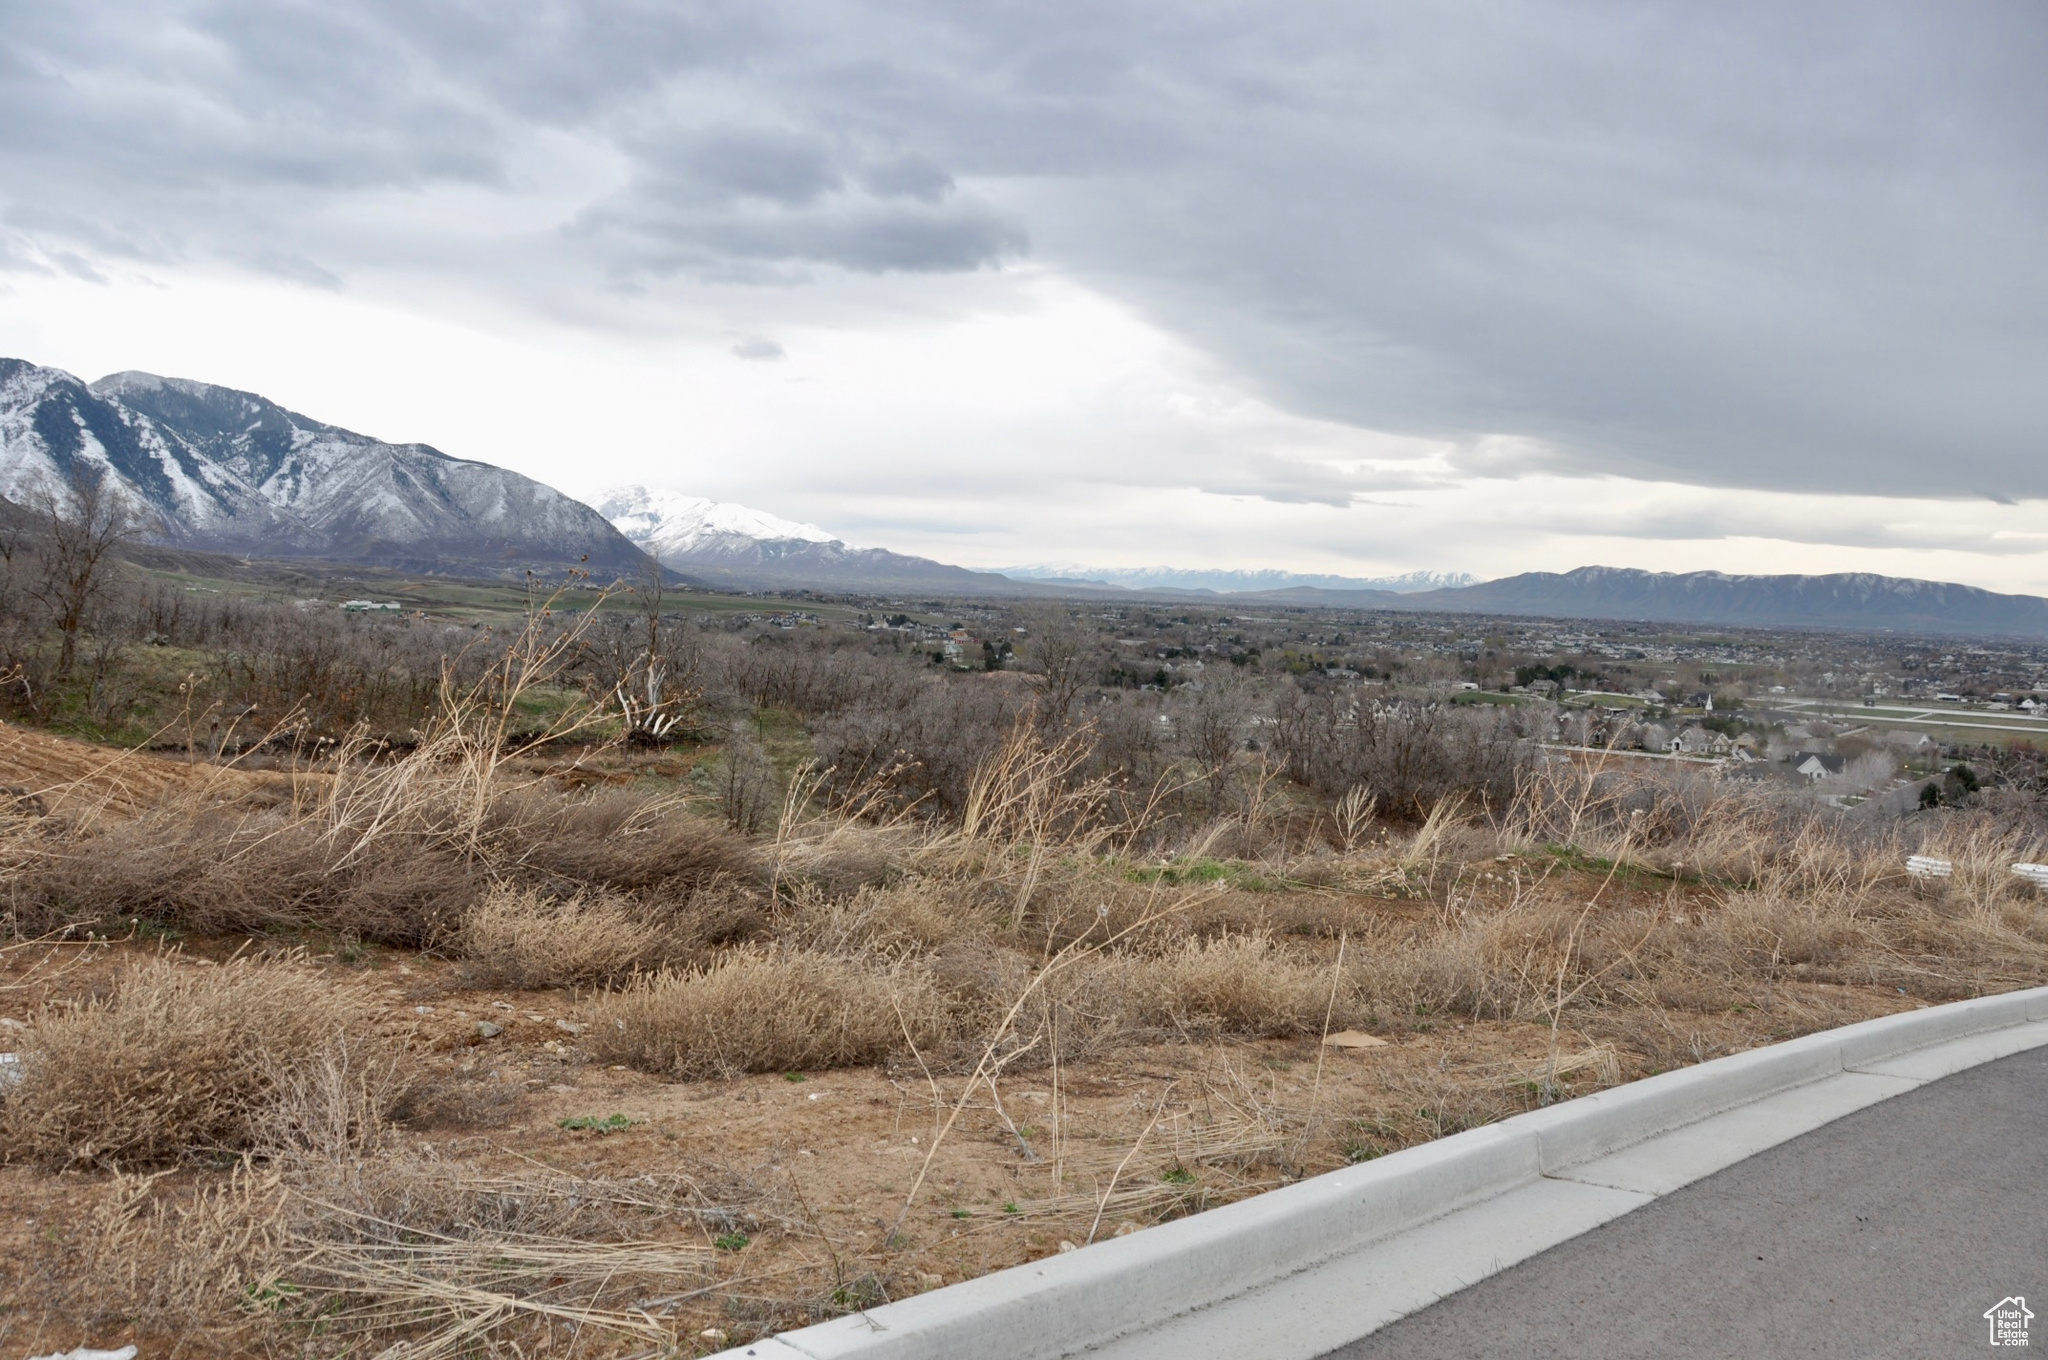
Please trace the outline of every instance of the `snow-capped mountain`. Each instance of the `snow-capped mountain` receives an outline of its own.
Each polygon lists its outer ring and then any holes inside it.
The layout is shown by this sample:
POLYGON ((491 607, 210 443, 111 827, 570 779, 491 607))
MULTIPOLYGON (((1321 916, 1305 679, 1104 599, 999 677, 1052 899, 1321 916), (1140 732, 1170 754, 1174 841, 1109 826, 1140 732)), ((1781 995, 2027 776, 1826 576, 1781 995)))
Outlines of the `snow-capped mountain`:
POLYGON ((390 444, 301 416, 257 395, 199 382, 125 371, 87 384, 67 372, 0 357, 0 496, 17 501, 60 488, 79 466, 104 470, 149 537, 178 545, 266 556, 373 562, 412 569, 511 571, 583 561, 598 572, 635 571, 645 557, 596 511, 538 482, 493 465, 450 457, 424 444, 390 444))
POLYGON ((1103 568, 1074 564, 1042 564, 1033 566, 1005 567, 1002 573, 1014 579, 1056 583, 1093 583, 1140 590, 1202 591, 1226 594, 1301 588, 1340 590, 1371 590, 1406 593, 1467 586, 1477 581, 1469 572, 1414 571, 1395 576, 1367 578, 1289 572, 1275 569, 1237 570, 1163 567, 1131 568, 1103 568))
POLYGON ((627 538, 656 557, 662 564, 694 577, 749 588, 951 591, 957 593, 1017 592, 1020 587, 1006 578, 881 549, 855 548, 816 525, 791 521, 740 505, 631 486, 612 489, 598 499, 598 508, 627 538))
POLYGON ((816 525, 791 521, 742 505, 633 486, 611 488, 599 498, 596 508, 627 537, 659 558, 740 548, 748 544, 785 540, 846 546, 843 541, 816 525))

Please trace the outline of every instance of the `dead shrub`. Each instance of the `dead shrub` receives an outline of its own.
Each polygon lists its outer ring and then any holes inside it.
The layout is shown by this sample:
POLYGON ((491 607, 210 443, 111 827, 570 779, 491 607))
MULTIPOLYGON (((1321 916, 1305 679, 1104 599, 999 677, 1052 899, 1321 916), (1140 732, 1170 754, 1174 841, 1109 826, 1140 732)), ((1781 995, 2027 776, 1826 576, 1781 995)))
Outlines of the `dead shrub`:
POLYGON ((452 943, 462 959, 461 973, 467 985, 535 989, 603 984, 661 967, 683 949, 683 942, 636 904, 607 895, 553 899, 532 889, 498 887, 464 915, 452 943))
POLYGON ((313 929, 401 947, 426 947, 443 938, 494 883, 516 882, 567 897, 592 889, 675 896, 755 878, 754 857, 743 841, 678 812, 669 801, 617 792, 583 798, 525 786, 486 794, 481 826, 472 834, 461 832, 463 790, 408 767, 424 757, 409 757, 297 805, 235 806, 181 798, 128 821, 108 819, 48 836, 15 839, 8 908, 18 931, 38 933, 91 922, 103 930, 134 917, 206 935, 313 929), (361 783, 377 784, 392 806, 368 812, 343 799, 361 783))
POLYGON ((444 932, 485 886, 477 864, 450 846, 424 841, 379 846, 374 853, 351 856, 349 846, 306 817, 275 808, 253 811, 179 803, 135 820, 103 822, 91 831, 37 843, 15 868, 12 901, 20 930, 44 931, 95 921, 103 931, 130 917, 204 934, 256 933, 311 928, 397 945, 420 947, 444 932))
MULTIPOLYGON (((1239 935, 1186 943, 1180 950, 1151 958, 1124 958, 1121 970, 1137 1019, 1194 1033, 1229 1033, 1271 1036, 1319 1032, 1331 1007, 1335 971, 1285 953, 1268 938, 1239 935)), ((1347 1023, 1352 1010, 1340 992, 1335 1023, 1347 1023)))
POLYGON ((759 876, 759 858, 745 840, 713 824, 684 814, 672 801, 628 791, 607 791, 572 799, 529 788, 501 795, 494 805, 487 849, 496 857, 569 883, 633 892, 656 891, 669 894, 711 886, 723 880, 750 881, 759 876))
POLYGON ((737 951, 704 968, 646 978, 603 999, 594 1009, 587 1045, 597 1059, 684 1078, 762 1071, 817 1069, 871 1064, 904 1047, 906 1038, 923 1045, 947 1029, 945 1007, 926 973, 912 966, 755 948, 737 951))
POLYGON ((1404 1017, 1448 1013, 1470 1014, 1475 1018, 1505 1019, 1517 1009, 1518 993, 1490 964, 1479 935, 1470 931, 1447 937, 1423 937, 1381 942, 1360 950, 1359 986, 1366 1007, 1388 1025, 1404 1017))
POLYGON ((157 1186, 163 1175, 118 1175, 81 1223, 75 1259, 66 1262, 69 1280, 60 1293, 65 1314, 84 1327, 126 1322, 142 1333, 186 1337, 205 1330, 217 1346, 261 1328, 261 1308, 276 1299, 275 1272, 281 1247, 284 1200, 277 1174, 255 1170, 246 1160, 226 1179, 181 1195, 157 1186))
POLYGON ((1133 882, 1085 861, 1062 862, 1042 875, 1017 933, 1046 952, 1074 946, 1103 947, 1113 943, 1121 949, 1150 953, 1177 951, 1190 936, 1208 937, 1260 929, 1264 924, 1267 905, 1257 894, 1235 892, 1220 884, 1199 881, 1182 886, 1163 874, 1152 881, 1133 882))
POLYGON ((996 926, 995 914, 956 884, 917 879, 882 888, 864 888, 847 897, 835 898, 815 888, 805 887, 795 894, 796 914, 785 930, 788 937, 813 950, 842 955, 871 950, 924 953, 938 950, 959 937, 989 934, 996 926))
POLYGON ((338 1080, 353 1084, 361 1121, 374 1125, 393 1090, 386 1078, 395 1060, 379 1035, 373 1000, 362 986, 327 979, 293 962, 239 958, 215 968, 164 957, 133 968, 109 997, 43 1011, 22 1054, 22 1077, 0 1105, 0 1144, 8 1158, 50 1166, 149 1167, 255 1149, 275 1134, 276 1108, 334 1061, 337 1041, 354 1046, 338 1080))
POLYGON ((679 1343, 673 1320, 643 1307, 649 1293, 688 1293, 714 1276, 703 1232, 762 1231, 793 1222, 780 1196, 761 1180, 732 1168, 710 1168, 705 1176, 586 1177, 559 1171, 491 1173, 469 1164, 402 1152, 369 1158, 311 1155, 259 1170, 245 1160, 228 1179, 192 1188, 161 1176, 120 1176, 83 1222, 62 1263, 66 1281, 53 1291, 65 1321, 96 1330, 126 1324, 225 1353, 257 1353, 310 1333, 354 1349, 433 1356, 550 1353, 563 1340, 586 1345, 595 1336, 672 1353, 679 1343))
POLYGON ((280 1272, 292 1287, 279 1312, 355 1349, 431 1357, 483 1354, 550 1354, 599 1341, 670 1353, 679 1345, 673 1321, 645 1308, 650 1295, 686 1293, 712 1278, 711 1255, 696 1224, 759 1223, 746 1206, 710 1204, 701 1185, 684 1177, 589 1178, 562 1172, 490 1174, 466 1163, 401 1155, 354 1161, 315 1161, 294 1169, 282 1222, 280 1272))
POLYGON ((1130 987, 1133 967, 1143 967, 1130 955, 1097 953, 1084 955, 1064 963, 1027 998, 1013 1025, 1007 1044, 999 1046, 1007 1067, 1036 1068, 1053 1062, 1074 1063, 1100 1057, 1137 1036, 1138 1023, 1130 987))

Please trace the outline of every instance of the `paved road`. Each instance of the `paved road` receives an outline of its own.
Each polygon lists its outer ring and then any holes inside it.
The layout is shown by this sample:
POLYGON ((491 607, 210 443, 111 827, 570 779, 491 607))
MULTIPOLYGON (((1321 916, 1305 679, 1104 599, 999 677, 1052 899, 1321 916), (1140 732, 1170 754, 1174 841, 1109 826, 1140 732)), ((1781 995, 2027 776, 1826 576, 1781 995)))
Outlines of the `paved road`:
POLYGON ((1638 1360, 1643 1356, 1909 1358, 2022 1354, 1989 1346, 1983 1311, 2011 1295, 2024 1296, 2038 1316, 2031 1324, 2031 1350, 2048 1349, 2048 1049, 2036 1049, 1964 1072, 1872 1106, 1704 1179, 1514 1267, 1330 1354, 1325 1360, 1402 1360, 1445 1357, 1558 1357, 1562 1360, 1638 1360))
POLYGON ((2048 730, 2048 722, 2028 717, 2004 717, 1997 713, 1979 710, 1947 710, 1900 706, 1863 707, 1855 704, 1824 703, 1820 701, 1780 700, 1764 707, 1766 714, 1772 710, 1800 719, 1819 717, 1842 722, 1878 723, 2039 734, 2048 730))

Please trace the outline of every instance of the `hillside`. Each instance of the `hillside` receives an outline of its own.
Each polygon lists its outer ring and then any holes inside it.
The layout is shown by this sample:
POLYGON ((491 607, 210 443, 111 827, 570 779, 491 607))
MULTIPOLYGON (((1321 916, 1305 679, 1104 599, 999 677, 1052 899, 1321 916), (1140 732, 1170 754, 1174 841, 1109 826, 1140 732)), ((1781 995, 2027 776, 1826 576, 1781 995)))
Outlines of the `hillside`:
POLYGON ((0 358, 0 495, 20 501, 61 485, 79 468, 102 469, 134 512, 146 537, 166 544, 257 555, 374 563, 403 569, 505 573, 583 563, 601 574, 637 571, 646 558, 594 510, 534 480, 490 464, 454 458, 423 444, 393 444, 307 418, 255 394, 198 382, 127 371, 88 384, 61 370, 0 358))
POLYGON ((626 537, 667 566, 704 582, 745 589, 808 589, 862 591, 908 591, 951 594, 1044 594, 1049 592, 1001 576, 880 549, 854 547, 814 525, 796 523, 744 506, 630 486, 615 488, 599 498, 598 508, 626 537))
POLYGON ((1816 575, 1739 575, 1716 572, 1668 573, 1593 566, 1562 573, 1532 572, 1465 587, 1397 595, 1381 591, 1288 590, 1251 597, 1274 603, 1577 618, 2029 637, 2048 636, 2048 599, 1997 593, 1963 585, 1859 573, 1816 575))

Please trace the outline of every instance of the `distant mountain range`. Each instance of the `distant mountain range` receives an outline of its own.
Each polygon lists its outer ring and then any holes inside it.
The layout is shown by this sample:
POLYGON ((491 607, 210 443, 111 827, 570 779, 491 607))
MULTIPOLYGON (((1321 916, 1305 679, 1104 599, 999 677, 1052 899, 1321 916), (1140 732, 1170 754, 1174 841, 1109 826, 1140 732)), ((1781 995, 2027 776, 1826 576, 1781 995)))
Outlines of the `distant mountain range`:
POLYGON ((88 384, 60 370, 0 358, 0 498, 19 503, 62 488, 80 469, 105 473, 150 538, 168 545, 273 558, 304 558, 454 574, 501 575, 582 563, 602 578, 641 571, 650 556, 697 584, 737 589, 807 589, 831 592, 1174 600, 1228 607, 1289 605, 1726 625, 2048 637, 2048 599, 1864 573, 1817 575, 1674 574, 1596 566, 1482 582, 1425 572, 1381 579, 1164 568, 1102 570, 1045 566, 1013 569, 1015 577, 847 543, 825 529, 726 503, 629 486, 607 494, 596 509, 507 469, 448 456, 424 444, 391 444, 301 416, 253 393, 130 371, 88 384))
POLYGON ((1317 577, 1274 571, 1203 571, 1166 568, 1098 570, 1076 567, 1020 567, 990 574, 878 549, 856 549, 815 525, 800 524, 742 506, 628 486, 606 494, 598 506, 626 536, 674 569, 696 579, 745 587, 999 595, 1136 598, 1230 606, 1281 605, 1701 624, 2048 637, 2048 599, 1865 573, 1826 575, 1733 575, 1714 571, 1679 574, 1594 566, 1563 573, 1534 572, 1475 584, 1470 576, 1419 572, 1392 578, 1317 577))
POLYGON ((124 371, 88 384, 68 373, 0 357, 0 495, 17 502, 63 487, 77 468, 102 470, 150 538, 180 546, 264 556, 375 563, 411 570, 499 574, 585 562, 597 574, 636 571, 646 557, 595 510, 529 478, 489 464, 456 459, 423 444, 391 444, 298 415, 260 396, 199 382, 124 371))
POLYGON ((880 549, 854 547, 814 525, 797 523, 739 505, 626 485, 604 493, 597 508, 620 532, 663 564, 696 581, 739 589, 792 589, 969 594, 1041 593, 1001 576, 880 549))
POLYGON ((1968 586, 1862 573, 1815 575, 1740 575, 1717 572, 1669 573, 1593 566, 1562 573, 1527 573, 1465 587, 1405 594, 1377 591, 1284 590, 1252 596, 1272 603, 1548 617, 1945 634, 2048 637, 2048 599, 1996 593, 1968 586))
POLYGON ((1361 578, 1268 571, 1208 571, 1168 568, 1100 569, 1077 566, 1024 567, 982 572, 881 549, 856 548, 817 525, 792 521, 746 506, 632 485, 613 488, 598 498, 597 507, 626 537, 668 567, 691 578, 743 588, 796 588, 1047 596, 1144 594, 1178 600, 1217 599, 1295 588, 1405 592, 1437 590, 1471 583, 1470 575, 1418 572, 1391 578, 1361 578))
POLYGON ((1061 585, 1091 585, 1139 590, 1199 591, 1220 594, 1235 594, 1302 588, 1333 590, 1363 590, 1408 593, 1470 586, 1478 579, 1470 574, 1417 571, 1395 576, 1367 578, 1295 573, 1277 570, 1216 570, 1163 567, 1133 568, 1105 568, 1068 564, 1003 567, 999 572, 1010 579, 1061 585))

